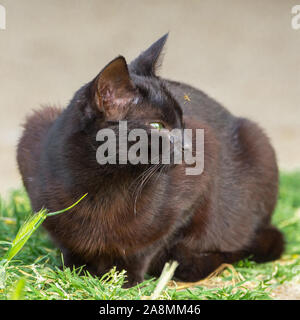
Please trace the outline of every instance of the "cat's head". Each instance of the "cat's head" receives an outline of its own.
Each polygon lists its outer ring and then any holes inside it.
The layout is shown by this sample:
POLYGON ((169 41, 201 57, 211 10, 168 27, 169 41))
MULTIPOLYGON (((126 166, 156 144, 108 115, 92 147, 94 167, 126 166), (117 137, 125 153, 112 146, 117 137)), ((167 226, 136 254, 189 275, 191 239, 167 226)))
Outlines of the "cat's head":
POLYGON ((82 114, 83 124, 86 131, 95 134, 95 130, 104 129, 110 129, 118 133, 118 124, 122 121, 127 121, 127 126, 128 130, 139 128, 144 130, 150 134, 151 129, 155 128, 172 130, 173 128, 183 129, 182 111, 179 105, 166 88, 164 81, 157 76, 156 72, 158 67, 161 62, 162 51, 168 36, 168 33, 153 44, 128 65, 124 57, 120 56, 108 63, 94 79, 80 90, 73 100, 82 114))

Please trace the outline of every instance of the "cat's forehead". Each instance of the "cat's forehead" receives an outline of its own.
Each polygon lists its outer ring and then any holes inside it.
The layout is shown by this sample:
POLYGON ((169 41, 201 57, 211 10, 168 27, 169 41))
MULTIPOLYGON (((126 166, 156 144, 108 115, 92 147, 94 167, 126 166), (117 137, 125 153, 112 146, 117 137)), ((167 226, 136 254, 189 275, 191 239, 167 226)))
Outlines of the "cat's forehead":
MULTIPOLYGON (((164 86, 162 81, 158 78, 152 77, 143 77, 135 76, 137 77, 132 77, 132 79, 137 87, 142 99, 150 104, 159 108, 161 108, 165 107, 170 103, 172 99, 164 86)), ((138 103, 139 100, 135 101, 138 103)))
POLYGON ((172 125, 181 126, 181 122, 182 112, 180 107, 176 101, 166 88, 164 82, 160 78, 154 77, 148 77, 132 76, 132 80, 137 88, 139 93, 136 100, 134 100, 130 107, 129 114, 134 117, 141 117, 148 118, 146 117, 161 119, 168 123, 171 123, 172 125))

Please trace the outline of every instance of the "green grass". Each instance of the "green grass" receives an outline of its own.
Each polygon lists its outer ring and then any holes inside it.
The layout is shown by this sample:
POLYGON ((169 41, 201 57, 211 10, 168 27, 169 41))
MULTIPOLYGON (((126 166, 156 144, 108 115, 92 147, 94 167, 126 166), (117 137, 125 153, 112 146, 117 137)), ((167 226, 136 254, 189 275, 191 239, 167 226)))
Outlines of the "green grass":
MULTIPOLYGON (((148 277, 146 281, 132 289, 122 289, 122 285, 126 278, 125 272, 118 273, 114 269, 100 279, 89 275, 79 276, 80 270, 59 269, 63 262, 60 252, 54 247, 43 228, 39 228, 29 239, 23 248, 6 267, 6 276, 5 285, 0 290, 0 299, 102 299, 106 300, 131 299, 141 299, 151 296, 155 290, 158 280, 148 277)), ((240 261, 224 271, 220 276, 206 280, 200 285, 182 290, 177 290, 171 287, 164 290, 160 296, 161 299, 253 299, 273 299, 272 291, 282 285, 299 281, 295 278, 300 271, 300 173, 283 173, 281 177, 279 202, 272 222, 283 231, 286 239, 286 251, 280 260, 271 263, 257 264, 248 260, 240 261)), ((25 192, 21 189, 11 193, 9 198, 0 202, 0 259, 5 256, 20 227, 31 213, 30 204, 25 192)))

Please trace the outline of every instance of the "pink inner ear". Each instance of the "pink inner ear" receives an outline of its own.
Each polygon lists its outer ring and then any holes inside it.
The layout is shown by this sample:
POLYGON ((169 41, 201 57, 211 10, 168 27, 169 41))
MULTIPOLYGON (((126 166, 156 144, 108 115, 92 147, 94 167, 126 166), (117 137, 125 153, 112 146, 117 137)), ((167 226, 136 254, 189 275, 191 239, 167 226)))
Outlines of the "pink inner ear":
POLYGON ((137 98, 135 90, 134 90, 123 85, 118 86, 120 87, 115 87, 114 88, 115 84, 109 83, 104 86, 99 88, 98 91, 99 108, 105 112, 107 116, 116 119, 121 118, 125 111, 127 106, 137 98))

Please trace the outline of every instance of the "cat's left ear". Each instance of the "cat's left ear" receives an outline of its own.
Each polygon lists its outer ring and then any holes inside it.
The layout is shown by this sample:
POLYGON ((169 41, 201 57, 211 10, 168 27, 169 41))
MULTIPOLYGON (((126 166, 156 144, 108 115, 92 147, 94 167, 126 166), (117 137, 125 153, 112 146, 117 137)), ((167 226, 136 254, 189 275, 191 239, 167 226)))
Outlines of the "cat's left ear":
POLYGON ((129 67, 130 71, 138 75, 147 76, 155 76, 156 69, 158 68, 161 62, 162 52, 165 44, 168 37, 168 33, 162 37, 154 43, 145 51, 140 54, 135 60, 130 63, 129 67))
POLYGON ((136 90, 135 86, 130 77, 126 61, 124 57, 120 56, 113 60, 105 67, 103 69, 93 81, 91 88, 91 97, 95 105, 96 109, 107 116, 121 112, 123 107, 124 107, 134 99, 136 95, 136 90))

